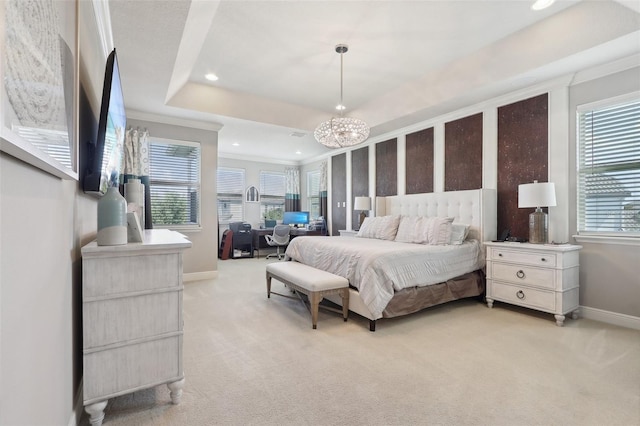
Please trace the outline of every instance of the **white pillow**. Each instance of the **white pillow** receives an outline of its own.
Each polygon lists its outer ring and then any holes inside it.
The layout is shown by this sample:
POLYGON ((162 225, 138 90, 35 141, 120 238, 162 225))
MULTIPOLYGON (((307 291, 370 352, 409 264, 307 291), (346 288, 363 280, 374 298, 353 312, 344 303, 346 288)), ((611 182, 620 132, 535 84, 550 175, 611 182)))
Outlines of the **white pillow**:
POLYGON ((376 233, 376 238, 386 240, 395 240, 400 220, 400 215, 395 215, 393 216, 383 216, 378 219, 380 219, 379 224, 377 222, 376 233))
POLYGON ((449 244, 451 239, 452 223, 454 219, 453 217, 432 217, 428 219, 429 223, 428 230, 428 240, 430 245, 445 245, 449 244))
POLYGON ((376 238, 375 234, 376 232, 376 223, 380 219, 376 217, 365 217, 365 218, 358 232, 357 236, 364 238, 376 238))
POLYGON ((466 239, 468 235, 469 231, 469 225, 454 223, 452 223, 451 228, 451 233, 450 244, 455 245, 459 245, 463 243, 466 239))
POLYGON ((399 223, 395 241, 399 242, 412 243, 419 243, 418 232, 418 224, 422 218, 418 216, 402 216, 399 223))

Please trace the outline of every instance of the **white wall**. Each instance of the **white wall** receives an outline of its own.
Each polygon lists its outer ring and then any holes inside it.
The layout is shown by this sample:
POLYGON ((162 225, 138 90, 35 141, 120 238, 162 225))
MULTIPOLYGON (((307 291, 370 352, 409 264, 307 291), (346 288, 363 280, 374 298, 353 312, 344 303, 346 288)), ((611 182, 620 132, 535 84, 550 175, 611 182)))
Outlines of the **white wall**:
POLYGON ((218 138, 219 125, 201 123, 155 116, 127 111, 127 125, 132 127, 145 128, 149 130, 150 137, 196 142, 200 143, 201 153, 201 226, 198 231, 177 230, 187 236, 192 243, 192 247, 183 253, 183 266, 186 279, 207 279, 215 277, 217 269, 217 255, 218 251, 217 234, 217 183, 216 179, 218 138))
MULTIPOLYGON (((580 255, 580 304, 595 311, 586 310, 585 314, 597 316, 603 313, 599 311, 611 312, 640 318, 640 278, 638 278, 638 265, 640 265, 640 241, 632 242, 613 239, 595 240, 578 238, 578 242, 584 247, 580 255)), ((640 90, 640 67, 637 66, 626 70, 577 83, 570 88, 570 125, 569 150, 572 155, 572 165, 576 163, 576 108, 580 105, 614 97, 640 90)), ((577 234, 577 211, 575 207, 577 203, 575 166, 573 165, 570 183, 571 208, 569 218, 571 235, 577 234)))
MULTIPOLYGON (((78 413, 74 411, 80 394, 79 389, 82 365, 81 352, 81 263, 80 248, 95 237, 97 225, 96 216, 96 199, 82 193, 78 181, 62 180, 4 154, 0 155, 0 425, 68 424, 76 421, 78 413)), ((102 93, 102 77, 95 79, 88 76, 103 76, 106 56, 95 30, 96 22, 91 6, 80 1, 79 13, 82 37, 80 41, 80 79, 83 91, 81 116, 89 117, 87 128, 81 129, 79 140, 94 128, 97 114, 91 108, 100 102, 94 98, 102 93)))

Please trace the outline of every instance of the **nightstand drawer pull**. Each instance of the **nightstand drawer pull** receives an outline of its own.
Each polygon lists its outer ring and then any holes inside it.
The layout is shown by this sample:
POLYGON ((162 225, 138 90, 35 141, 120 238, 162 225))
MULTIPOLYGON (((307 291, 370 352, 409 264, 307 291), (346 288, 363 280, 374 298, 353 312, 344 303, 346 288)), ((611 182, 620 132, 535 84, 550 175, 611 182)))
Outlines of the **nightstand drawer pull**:
POLYGON ((547 261, 546 258, 541 258, 542 263, 543 262, 546 262, 547 261))
POLYGON ((516 276, 521 279, 523 279, 525 276, 525 274, 523 270, 519 270, 516 272, 516 276))
POLYGON ((503 257, 503 254, 502 253, 498 253, 498 254, 499 257, 503 257))
POLYGON ((523 291, 521 290, 520 290, 516 293, 516 297, 517 295, 518 299, 522 299, 521 300, 525 298, 525 295, 523 291))

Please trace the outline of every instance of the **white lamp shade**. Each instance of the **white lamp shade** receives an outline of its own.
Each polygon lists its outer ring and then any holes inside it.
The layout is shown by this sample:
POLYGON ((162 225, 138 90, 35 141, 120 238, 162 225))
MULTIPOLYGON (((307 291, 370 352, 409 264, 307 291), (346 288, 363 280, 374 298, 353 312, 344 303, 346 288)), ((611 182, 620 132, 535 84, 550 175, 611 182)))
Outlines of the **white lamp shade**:
POLYGON ((371 208, 371 198, 369 197, 357 196, 355 199, 354 206, 354 210, 370 210, 371 208))
POLYGON ((520 208, 543 207, 556 206, 556 202, 555 187, 554 183, 545 182, 541 183, 534 181, 534 183, 526 184, 520 184, 518 187, 518 207, 520 208))

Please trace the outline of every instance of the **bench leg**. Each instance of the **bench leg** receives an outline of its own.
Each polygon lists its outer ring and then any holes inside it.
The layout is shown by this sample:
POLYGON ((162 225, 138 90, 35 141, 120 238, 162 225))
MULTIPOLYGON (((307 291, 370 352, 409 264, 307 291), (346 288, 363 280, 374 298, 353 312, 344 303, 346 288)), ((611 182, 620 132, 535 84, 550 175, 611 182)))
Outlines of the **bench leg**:
POLYGON ((348 288, 342 291, 340 295, 342 300, 343 316, 345 322, 347 321, 349 309, 349 292, 348 288))
POLYGON ((310 308, 312 317, 312 328, 315 329, 317 328, 317 324, 319 305, 320 301, 324 298, 317 292, 310 292, 309 295, 310 308))
POLYGON ((271 280, 272 278, 268 272, 266 274, 267 296, 269 298, 270 298, 271 288, 271 280))

